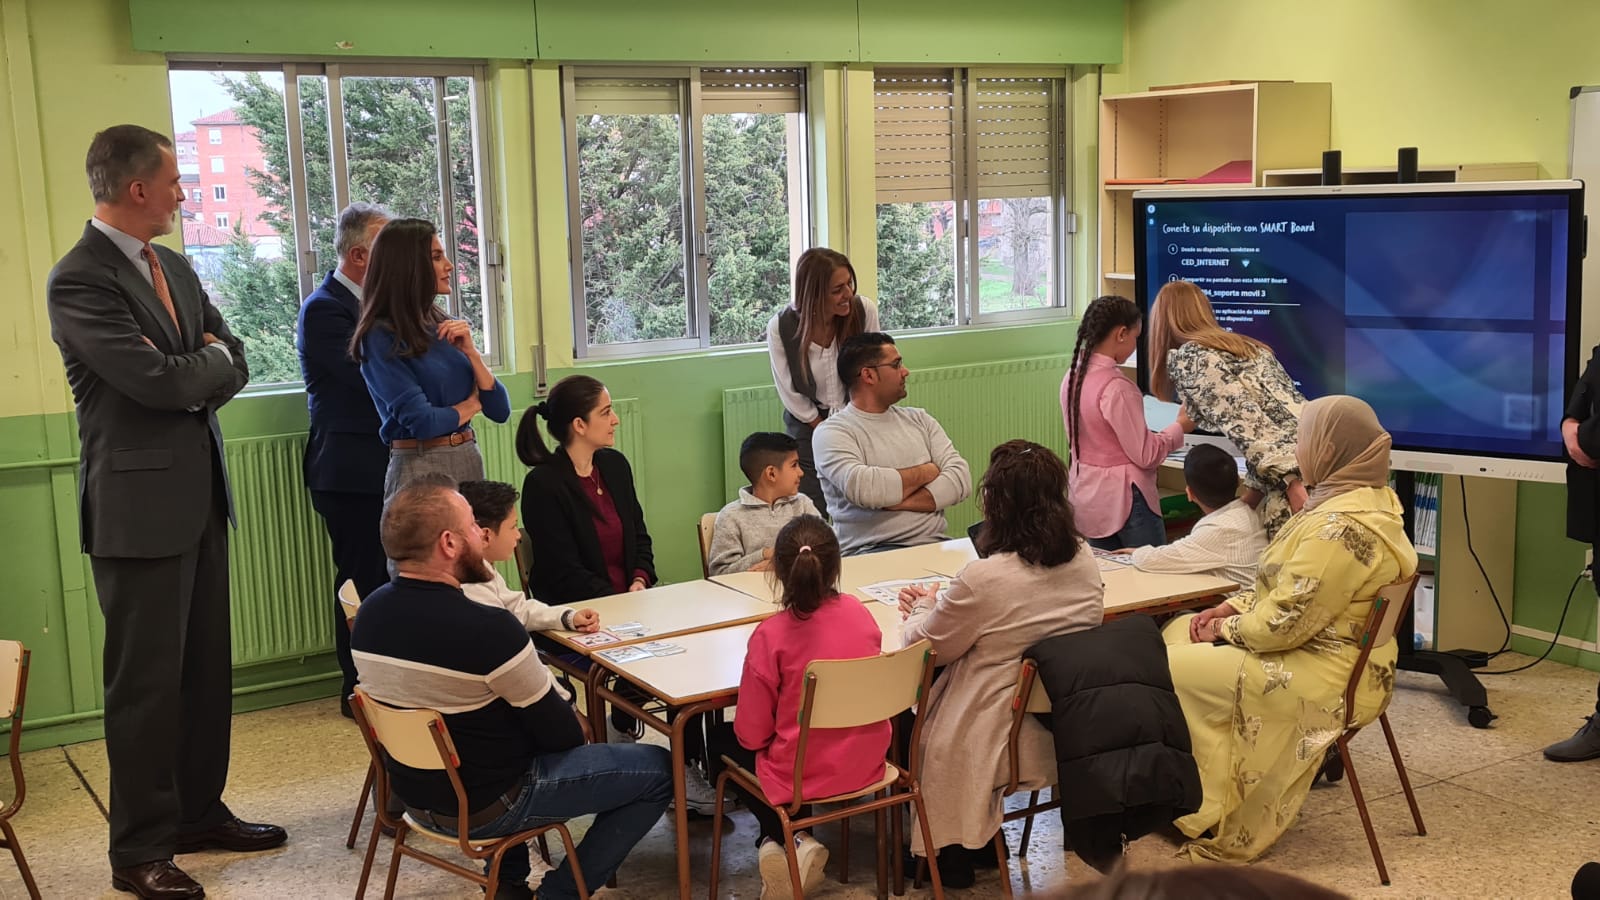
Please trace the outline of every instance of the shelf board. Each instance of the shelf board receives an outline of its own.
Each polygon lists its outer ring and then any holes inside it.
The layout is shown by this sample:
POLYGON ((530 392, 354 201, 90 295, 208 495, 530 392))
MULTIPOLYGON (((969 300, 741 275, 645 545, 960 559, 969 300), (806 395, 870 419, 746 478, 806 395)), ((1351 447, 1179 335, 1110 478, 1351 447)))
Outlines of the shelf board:
POLYGON ((1135 275, 1124 273, 1106 273, 1102 276, 1107 280, 1131 281, 1135 280, 1135 275))
POLYGON ((1203 183, 1187 182, 1127 184, 1104 184, 1103 188, 1107 191, 1119 191, 1132 192, 1142 190, 1166 190, 1252 187, 1254 182, 1245 181, 1241 182, 1207 182, 1203 183))

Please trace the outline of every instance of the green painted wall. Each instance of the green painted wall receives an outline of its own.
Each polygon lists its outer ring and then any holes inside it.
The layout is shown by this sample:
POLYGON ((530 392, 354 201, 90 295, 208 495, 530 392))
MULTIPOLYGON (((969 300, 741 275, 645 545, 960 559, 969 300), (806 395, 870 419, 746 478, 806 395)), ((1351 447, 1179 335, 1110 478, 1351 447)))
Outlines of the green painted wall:
MULTIPOLYGON (((1566 0, 1531 0, 1514 4, 1491 0, 1347 0, 1337 3, 1284 0, 1139 0, 1129 5, 1125 62, 1105 72, 1105 93, 1142 90, 1151 86, 1228 79, 1281 79, 1332 83, 1332 144, 1342 150, 1345 166, 1392 165, 1397 146, 1417 146, 1422 163, 1537 162, 1546 177, 1564 177, 1567 167, 1570 86, 1600 83, 1600 59, 1593 51, 1593 35, 1600 32, 1600 5, 1566 0)), ((1582 564, 1583 547, 1564 538, 1564 487, 1526 484, 1519 486, 1514 624, 1548 632, 1554 628, 1573 577, 1582 564)), ((1562 634, 1593 642, 1597 601, 1591 585, 1580 585, 1562 634)), ((1551 658, 1600 670, 1600 655, 1559 646, 1551 658)), ((1517 636, 1513 648, 1542 653, 1545 642, 1517 636)))
POLYGON ((1121 59, 1124 0, 998 0, 985 4, 946 0, 828 0, 802 4, 752 4, 743 0, 486 0, 452 5, 413 0, 386 3, 378 10, 358 0, 285 0, 268 4, 197 4, 183 0, 131 0, 134 47, 157 52, 483 58, 676 62, 790 62, 843 61, 969 63, 1104 63, 1121 59))

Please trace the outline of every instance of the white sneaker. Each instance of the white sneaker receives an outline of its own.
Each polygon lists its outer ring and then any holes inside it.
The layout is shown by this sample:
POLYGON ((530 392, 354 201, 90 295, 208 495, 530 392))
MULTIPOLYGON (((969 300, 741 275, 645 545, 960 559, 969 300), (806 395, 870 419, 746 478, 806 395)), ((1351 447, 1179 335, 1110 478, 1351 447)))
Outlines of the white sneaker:
POLYGON ((760 845, 758 853, 758 862, 762 883, 762 888, 759 896, 760 900, 792 900, 793 896, 792 884, 787 865, 787 858, 779 841, 767 840, 760 845))
MULTIPOLYGON (((688 764, 685 770, 685 805, 689 811, 708 817, 715 814, 715 791, 697 767, 688 764)), ((724 805, 731 807, 731 802, 724 805)))
POLYGON ((824 879, 825 867, 829 857, 829 850, 807 832, 801 832, 795 837, 798 863, 802 878, 802 889, 808 895, 816 890, 824 879))

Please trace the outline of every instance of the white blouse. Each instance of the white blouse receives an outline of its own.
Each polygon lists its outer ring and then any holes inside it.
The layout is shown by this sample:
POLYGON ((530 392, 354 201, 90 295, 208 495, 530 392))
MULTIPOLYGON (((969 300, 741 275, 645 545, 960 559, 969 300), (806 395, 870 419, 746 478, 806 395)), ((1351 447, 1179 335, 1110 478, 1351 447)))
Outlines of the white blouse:
MULTIPOLYGON (((818 417, 819 413, 816 403, 794 390, 785 349, 780 336, 778 315, 774 315, 768 325, 768 343, 775 386, 786 410, 801 422, 810 422, 818 417)), ((811 342, 806 349, 811 373, 817 388, 817 398, 828 410, 838 410, 846 404, 847 397, 837 371, 837 360, 840 341, 835 340, 824 348, 811 342)), ((870 299, 863 296, 864 320, 864 331, 880 331, 880 323, 877 305, 870 299)))

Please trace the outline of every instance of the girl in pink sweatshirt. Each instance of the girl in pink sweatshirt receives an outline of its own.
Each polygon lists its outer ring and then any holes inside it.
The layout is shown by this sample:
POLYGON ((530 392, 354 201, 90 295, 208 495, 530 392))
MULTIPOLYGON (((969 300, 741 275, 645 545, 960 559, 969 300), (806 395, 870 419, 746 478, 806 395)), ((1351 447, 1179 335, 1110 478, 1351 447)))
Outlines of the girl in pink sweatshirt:
MULTIPOLYGON (((767 800, 776 805, 791 804, 806 665, 816 659, 851 659, 875 656, 881 652, 882 631, 859 599, 839 592, 840 548, 833 531, 819 517, 808 515, 794 518, 778 532, 771 569, 782 586, 782 612, 760 623, 750 638, 741 681, 735 722, 712 731, 710 746, 714 760, 724 755, 756 773, 767 800)), ((892 732, 889 721, 855 728, 813 730, 809 738, 802 781, 803 796, 826 797, 860 789, 880 779, 892 732)), ((760 825, 759 858, 765 897, 790 897, 792 892, 778 815, 765 805, 746 796, 745 801, 760 825)), ((804 890, 810 892, 820 880, 828 851, 803 831, 795 837, 804 890)))
POLYGON ((1133 301, 1117 296, 1102 296, 1091 303, 1080 322, 1072 362, 1061 388, 1061 404, 1071 450, 1070 497, 1081 533, 1098 550, 1165 544, 1165 529, 1160 515, 1155 473, 1157 466, 1183 443, 1183 435, 1195 426, 1181 406, 1175 423, 1159 432, 1151 432, 1144 417, 1143 396, 1136 385, 1117 369, 1135 350, 1142 328, 1142 317, 1133 301))

